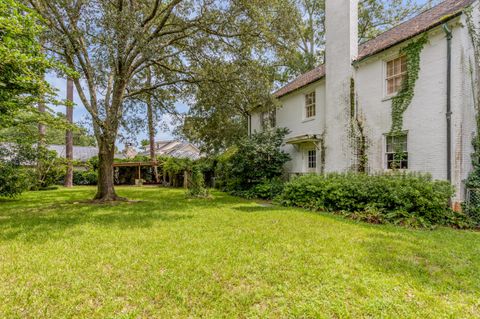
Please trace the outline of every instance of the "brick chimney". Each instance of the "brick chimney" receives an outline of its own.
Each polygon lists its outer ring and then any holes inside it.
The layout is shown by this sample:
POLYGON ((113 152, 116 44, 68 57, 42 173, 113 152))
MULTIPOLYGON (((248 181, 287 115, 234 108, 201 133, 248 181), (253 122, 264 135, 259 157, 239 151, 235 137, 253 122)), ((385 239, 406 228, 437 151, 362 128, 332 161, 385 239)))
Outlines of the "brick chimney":
POLYGON ((326 94, 326 106, 325 123, 326 127, 325 142, 325 165, 326 171, 345 171, 350 167, 352 154, 347 134, 350 118, 350 92, 351 78, 355 75, 352 63, 358 54, 358 0, 326 0, 326 94))

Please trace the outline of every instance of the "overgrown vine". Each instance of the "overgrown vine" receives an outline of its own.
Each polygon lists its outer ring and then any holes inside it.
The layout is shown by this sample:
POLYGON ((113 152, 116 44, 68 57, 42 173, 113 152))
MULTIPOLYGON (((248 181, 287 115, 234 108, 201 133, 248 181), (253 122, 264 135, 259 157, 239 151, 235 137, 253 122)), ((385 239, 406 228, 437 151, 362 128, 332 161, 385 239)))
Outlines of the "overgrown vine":
POLYGON ((427 34, 425 32, 419 39, 410 43, 400 50, 400 53, 406 55, 407 65, 407 76, 400 91, 392 100, 392 122, 391 133, 398 133, 402 131, 403 121, 403 115, 413 99, 416 81, 418 80, 420 67, 420 54, 428 40, 427 34))
POLYGON ((479 136, 480 128, 480 114, 479 110, 480 96, 479 80, 478 78, 480 74, 480 29, 475 26, 472 13, 473 10, 471 6, 469 9, 465 11, 466 19, 466 23, 472 43, 474 53, 473 60, 474 66, 470 65, 470 73, 472 84, 472 88, 474 96, 476 124, 476 133, 472 141, 474 151, 471 156, 474 169, 470 174, 467 180, 467 187, 472 188, 480 188, 480 134, 479 136))
POLYGON ((357 106, 356 104, 357 102, 355 91, 355 81, 351 77, 350 84, 350 138, 356 160, 356 164, 354 168, 355 172, 367 172, 368 161, 367 150, 368 146, 363 123, 356 112, 357 106))

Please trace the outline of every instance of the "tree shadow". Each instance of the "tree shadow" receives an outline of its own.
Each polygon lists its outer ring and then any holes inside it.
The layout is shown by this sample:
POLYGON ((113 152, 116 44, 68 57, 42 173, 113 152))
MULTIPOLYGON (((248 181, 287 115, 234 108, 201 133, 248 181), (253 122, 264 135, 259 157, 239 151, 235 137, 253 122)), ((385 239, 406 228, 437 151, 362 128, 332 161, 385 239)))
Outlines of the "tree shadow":
POLYGON ((36 205, 20 210, 8 210, 0 213, 0 241, 14 240, 18 239, 31 242, 40 242, 53 239, 58 239, 73 235, 67 229, 80 225, 89 224, 101 227, 116 227, 120 229, 143 228, 151 227, 157 222, 173 222, 193 218, 193 215, 185 213, 180 210, 176 212, 171 208, 148 201, 143 202, 107 204, 103 205, 82 203, 77 201, 68 200, 41 206, 36 205))
POLYGON ((424 230, 410 230, 389 228, 377 230, 369 234, 369 238, 360 244, 366 253, 366 261, 375 271, 379 271, 388 275, 403 278, 421 286, 436 290, 440 293, 450 290, 456 290, 468 294, 477 294, 480 289, 480 280, 472 278, 470 274, 476 274, 480 272, 480 260, 478 247, 472 246, 467 243, 479 242, 480 237, 476 233, 456 232, 452 230, 436 230, 432 231, 424 230))
POLYGON ((275 206, 265 206, 257 205, 255 206, 240 206, 232 207, 232 209, 240 212, 249 213, 265 212, 269 212, 282 209, 275 206))

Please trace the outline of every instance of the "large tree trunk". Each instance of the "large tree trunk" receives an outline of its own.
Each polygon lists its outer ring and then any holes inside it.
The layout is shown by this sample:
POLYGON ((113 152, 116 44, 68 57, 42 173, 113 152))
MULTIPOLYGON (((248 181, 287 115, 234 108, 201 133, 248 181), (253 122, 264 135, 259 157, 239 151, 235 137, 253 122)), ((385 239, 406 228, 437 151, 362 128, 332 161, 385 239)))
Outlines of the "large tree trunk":
MULTIPOLYGON (((160 182, 158 171, 157 162, 155 151, 155 134, 154 115, 152 99, 150 94, 148 94, 147 101, 147 111, 148 123, 149 137, 150 159, 154 164, 153 169, 154 173, 154 177, 157 184, 160 182)), ((147 70, 147 84, 150 88, 151 84, 151 72, 149 68, 147 70)))
MULTIPOLYGON (((65 187, 72 187, 73 185, 73 133, 71 129, 67 129, 66 134, 66 153, 67 167, 65 179, 64 184, 65 187)), ((73 81, 70 77, 67 80, 67 101, 73 103, 73 81)), ((66 110, 66 118, 68 123, 73 124, 73 105, 67 105, 66 110)))
POLYGON ((113 141, 103 140, 99 142, 99 158, 98 177, 97 192, 94 198, 94 200, 105 202, 119 200, 124 200, 116 194, 114 187, 113 166, 115 149, 113 141))

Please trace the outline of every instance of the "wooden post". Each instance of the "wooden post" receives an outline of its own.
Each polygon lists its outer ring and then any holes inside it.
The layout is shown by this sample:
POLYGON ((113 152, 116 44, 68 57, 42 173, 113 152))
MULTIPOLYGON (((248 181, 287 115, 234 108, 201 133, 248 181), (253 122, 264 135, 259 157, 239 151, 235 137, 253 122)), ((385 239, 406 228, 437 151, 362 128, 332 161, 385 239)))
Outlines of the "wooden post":
POLYGON ((184 173, 184 188, 187 189, 188 187, 188 171, 185 170, 184 173))

